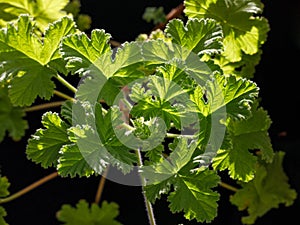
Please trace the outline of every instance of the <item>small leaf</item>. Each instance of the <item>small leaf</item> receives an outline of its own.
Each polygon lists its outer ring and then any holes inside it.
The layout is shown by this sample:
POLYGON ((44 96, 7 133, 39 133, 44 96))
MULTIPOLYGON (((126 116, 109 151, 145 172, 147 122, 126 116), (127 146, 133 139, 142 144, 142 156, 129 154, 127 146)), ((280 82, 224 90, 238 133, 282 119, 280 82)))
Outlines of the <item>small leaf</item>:
POLYGON ((1 206, 0 207, 0 225, 7 225, 9 224, 5 222, 4 217, 7 216, 6 210, 1 206))
POLYGON ((8 190, 8 189, 10 185, 10 184, 8 180, 6 177, 2 177, 0 174, 0 198, 8 196, 10 194, 8 190))
POLYGON ((61 209, 57 213, 57 219, 65 225, 120 225, 122 224, 115 219, 119 214, 119 207, 115 202, 108 203, 107 201, 103 201, 101 207, 94 203, 90 205, 84 200, 80 200, 76 205, 76 208, 69 205, 63 205, 61 209))
MULTIPOLYGON (((10 194, 8 190, 8 189, 10 185, 10 184, 7 178, 0 175, 0 201, 1 199, 1 198, 6 197, 10 194)), ((0 207, 0 225, 9 225, 5 222, 4 217, 7 216, 6 210, 1 206, 0 207)))

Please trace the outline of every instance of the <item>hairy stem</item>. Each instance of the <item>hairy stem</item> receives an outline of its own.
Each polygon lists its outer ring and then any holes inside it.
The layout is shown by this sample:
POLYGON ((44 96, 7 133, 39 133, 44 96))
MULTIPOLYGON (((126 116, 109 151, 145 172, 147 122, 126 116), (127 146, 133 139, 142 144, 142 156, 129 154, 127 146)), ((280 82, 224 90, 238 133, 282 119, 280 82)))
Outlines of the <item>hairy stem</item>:
POLYGON ((18 192, 14 194, 9 196, 10 197, 2 198, 0 200, 0 204, 9 202, 18 198, 32 190, 48 181, 58 176, 58 173, 56 172, 53 173, 37 181, 23 189, 18 192))
POLYGON ((24 109, 25 112, 30 112, 46 109, 50 108, 54 108, 60 106, 65 102, 63 101, 58 101, 54 102, 46 103, 38 105, 37 105, 30 107, 24 109))
POLYGON ((95 203, 98 204, 100 203, 98 202, 100 202, 104 187, 106 179, 107 174, 109 169, 109 167, 107 167, 103 174, 102 175, 102 176, 99 183, 95 198, 95 203))
POLYGON ((56 79, 60 82, 66 87, 74 93, 78 92, 77 91, 77 89, 73 86, 61 76, 57 74, 55 77, 56 77, 56 79))
POLYGON ((219 181, 219 185, 224 188, 230 190, 234 192, 237 192, 239 189, 228 184, 221 181, 220 183, 219 181))
POLYGON ((73 100, 75 99, 59 91, 55 90, 54 89, 54 94, 58 96, 67 100, 75 101, 73 100))
MULTIPOLYGON (((142 192, 144 198, 146 209, 150 225, 156 225, 155 217, 154 216, 154 212, 152 206, 145 193, 144 188, 142 192)), ((142 157, 140 151, 141 150, 136 150, 136 152, 138 160, 138 165, 141 166, 143 165, 142 157)), ((145 183, 145 181, 142 177, 142 187, 144 187, 145 183)))

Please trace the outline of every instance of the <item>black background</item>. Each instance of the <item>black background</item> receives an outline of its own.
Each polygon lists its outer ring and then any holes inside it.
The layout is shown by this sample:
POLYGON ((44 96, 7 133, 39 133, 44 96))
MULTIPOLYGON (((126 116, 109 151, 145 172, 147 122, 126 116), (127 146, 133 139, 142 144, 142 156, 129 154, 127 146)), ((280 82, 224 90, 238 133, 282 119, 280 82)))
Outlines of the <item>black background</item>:
MULTIPOLYGON (((266 44, 263 47, 263 55, 260 63, 256 68, 255 80, 260 88, 261 105, 268 111, 273 122, 270 129, 270 133, 274 150, 281 150, 286 152, 284 163, 284 168, 289 178, 290 185, 300 193, 300 140, 298 136, 299 118, 298 106, 300 102, 299 88, 300 40, 300 4, 296 1, 265 0, 264 16, 268 19, 271 27, 266 44)), ((16 200, 4 205, 8 212, 6 219, 10 225, 25 225, 29 224, 52 225, 59 224, 55 217, 55 213, 59 210, 62 204, 76 204, 79 199, 85 199, 89 202, 93 202, 99 179, 95 177, 78 179, 62 178, 57 178, 49 182, 16 200)), ((154 26, 142 20, 142 15, 146 6, 164 6, 165 12, 169 11, 181 2, 177 0, 151 1, 116 1, 82 0, 82 13, 89 14, 92 18, 92 29, 99 28, 111 34, 114 40, 121 42, 134 40, 141 33, 148 33, 154 26)), ((40 121, 43 111, 26 114, 30 127, 26 132, 24 139, 16 143, 7 138, 0 146, 1 150, 0 159, 1 173, 7 176, 12 184, 9 190, 13 193, 55 170, 51 169, 46 170, 26 159, 25 150, 28 138, 41 126, 40 121)), ((102 198, 104 200, 117 202, 120 206, 120 213, 118 220, 126 225, 148 225, 147 218, 140 188, 118 184, 107 180, 102 198)), ((294 205, 289 207, 282 206, 278 209, 273 209, 262 218, 258 219, 256 225, 263 225, 299 224, 298 217, 300 210, 299 197, 294 205)), ((231 192, 218 187, 221 196, 218 216, 211 225, 240 225, 240 218, 242 214, 232 205, 228 201, 231 192)), ((169 212, 166 201, 162 198, 154 207, 158 225, 199 224, 194 221, 187 222, 180 213, 175 215, 169 212)))

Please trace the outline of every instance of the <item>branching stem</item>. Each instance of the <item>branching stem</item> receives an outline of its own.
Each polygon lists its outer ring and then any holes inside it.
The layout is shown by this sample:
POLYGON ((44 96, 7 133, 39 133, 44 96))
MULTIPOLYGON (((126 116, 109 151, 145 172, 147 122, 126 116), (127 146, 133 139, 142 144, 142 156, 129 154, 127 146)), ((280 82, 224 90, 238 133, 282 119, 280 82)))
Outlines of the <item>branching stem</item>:
POLYGON ((58 175, 58 173, 56 172, 53 173, 37 181, 23 189, 14 194, 9 196, 10 197, 2 198, 0 200, 0 204, 6 203, 16 199, 27 193, 32 190, 39 186, 40 186, 46 182, 51 180, 52 179, 56 178, 58 175))

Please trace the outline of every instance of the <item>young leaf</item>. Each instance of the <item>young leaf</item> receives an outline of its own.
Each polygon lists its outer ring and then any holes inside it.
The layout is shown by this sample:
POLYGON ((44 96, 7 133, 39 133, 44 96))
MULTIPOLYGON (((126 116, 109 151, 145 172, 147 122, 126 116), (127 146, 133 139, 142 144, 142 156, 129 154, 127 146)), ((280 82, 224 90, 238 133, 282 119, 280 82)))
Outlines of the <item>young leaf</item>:
POLYGON ((0 130, 0 142, 3 140, 6 134, 7 133, 13 140, 17 141, 21 139, 25 134, 25 131, 28 127, 28 122, 22 118, 25 116, 25 112, 19 107, 14 107, 11 102, 8 96, 7 89, 6 87, 1 87, 0 85, 0 125, 1 123, 0 130))
POLYGON ((68 4, 69 0, 38 0, 34 1, 28 0, 0 0, 0 20, 2 25, 13 20, 16 20, 20 14, 28 14, 32 17, 34 17, 38 28, 43 32, 47 29, 48 24, 60 19, 61 17, 66 16, 67 12, 63 11, 64 7, 68 4))
POLYGON ((257 109, 253 109, 252 116, 245 120, 237 121, 230 121, 228 125, 229 136, 232 144, 230 149, 223 149, 219 151, 213 162, 213 166, 215 169, 222 170, 229 169, 229 173, 232 178, 240 180, 247 182, 254 178, 256 167, 257 158, 248 151, 251 150, 259 150, 261 154, 262 159, 269 163, 272 162, 274 154, 268 131, 271 121, 266 111, 261 108, 257 109))
POLYGON ((170 156, 162 161, 149 166, 145 166, 141 168, 141 174, 147 182, 147 185, 157 184, 165 180, 170 179, 178 174, 178 173, 191 159, 196 147, 195 141, 190 141, 186 138, 180 137, 182 138, 178 138, 178 143, 174 144, 174 148, 170 156))
POLYGON ((108 203, 107 201, 103 201, 101 207, 94 203, 90 205, 84 200, 80 200, 76 205, 76 208, 69 205, 63 205, 61 209, 57 213, 57 219, 65 225, 120 225, 122 224, 115 219, 119 214, 119 207, 115 202, 108 203))
POLYGON ((32 160, 33 162, 40 163, 42 167, 47 168, 51 166, 56 166, 58 163, 58 159, 60 155, 60 150, 63 145, 70 143, 67 132, 68 126, 58 115, 57 113, 47 112, 42 116, 42 123, 45 129, 38 129, 35 133, 29 140, 26 148, 26 152, 28 159, 32 160))
POLYGON ((230 199, 231 203, 237 206, 239 210, 247 210, 249 215, 242 218, 243 224, 255 224, 256 219, 264 215, 273 208, 278 208, 280 204, 285 204, 285 206, 289 206, 293 204, 294 200, 297 198, 297 194, 295 190, 291 188, 288 182, 288 178, 285 173, 283 169, 282 164, 285 153, 280 151, 275 153, 273 162, 269 164, 265 163, 259 164, 257 169, 255 178, 248 183, 241 183, 242 188, 237 191, 230 199))
MULTIPOLYGON (((27 15, 21 15, 17 21, 16 25, 9 23, 6 29, 0 29, 0 66, 0 73, 4 78, 4 79, 10 82, 9 89, 9 97, 14 105, 23 106, 31 105, 38 96, 45 99, 50 99, 53 94, 53 90, 55 86, 51 78, 57 74, 55 68, 51 67, 51 63, 59 60, 58 48, 62 37, 75 31, 74 23, 72 19, 68 17, 64 17, 60 20, 52 24, 50 24, 46 31, 42 40, 33 33, 34 27, 32 19, 27 15)), ((55 63, 56 67, 59 64, 55 63)))
POLYGON ((223 55, 231 62, 235 62, 240 61, 242 57, 242 52, 251 55, 256 54, 261 46, 266 40, 269 29, 268 21, 263 17, 258 15, 262 13, 263 5, 259 0, 255 1, 249 0, 184 0, 185 8, 184 13, 190 18, 212 18, 219 22, 222 26, 224 34, 224 51, 223 55))

